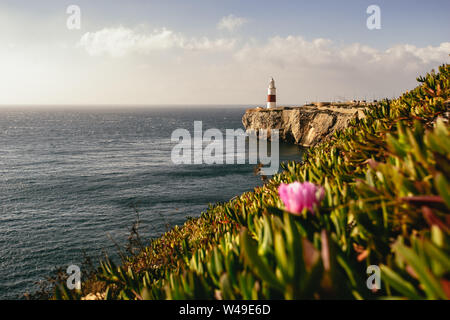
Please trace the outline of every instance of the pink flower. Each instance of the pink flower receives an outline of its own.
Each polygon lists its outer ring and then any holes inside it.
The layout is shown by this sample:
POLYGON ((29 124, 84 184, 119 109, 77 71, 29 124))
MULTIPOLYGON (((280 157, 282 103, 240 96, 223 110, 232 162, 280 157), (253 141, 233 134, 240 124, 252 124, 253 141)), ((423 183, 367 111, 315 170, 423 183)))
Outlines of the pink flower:
POLYGON ((287 184, 281 183, 278 189, 279 195, 285 206, 286 210, 294 214, 301 214, 305 208, 311 212, 313 212, 314 208, 318 206, 324 197, 324 189, 310 182, 292 182, 294 183, 287 184))

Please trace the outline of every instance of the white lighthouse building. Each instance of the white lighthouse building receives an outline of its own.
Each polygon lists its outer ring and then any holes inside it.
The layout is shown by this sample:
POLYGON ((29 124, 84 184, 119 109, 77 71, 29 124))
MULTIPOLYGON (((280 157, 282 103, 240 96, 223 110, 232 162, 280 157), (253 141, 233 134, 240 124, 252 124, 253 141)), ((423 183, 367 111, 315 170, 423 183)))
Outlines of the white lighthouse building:
POLYGON ((272 77, 269 83, 267 101, 267 108, 275 108, 276 106, 276 91, 275 82, 273 78, 272 77))

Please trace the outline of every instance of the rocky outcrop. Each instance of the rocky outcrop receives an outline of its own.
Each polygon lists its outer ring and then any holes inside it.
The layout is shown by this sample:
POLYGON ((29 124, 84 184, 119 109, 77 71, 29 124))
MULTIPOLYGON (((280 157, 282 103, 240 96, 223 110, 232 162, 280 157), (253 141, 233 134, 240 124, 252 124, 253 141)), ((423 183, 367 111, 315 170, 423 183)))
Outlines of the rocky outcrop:
POLYGON ((280 139, 284 141, 294 143, 306 147, 314 146, 318 143, 327 139, 336 131, 346 127, 351 119, 355 117, 363 117, 363 107, 339 106, 341 107, 333 106, 309 105, 300 107, 283 107, 271 109, 256 108, 247 110, 242 119, 244 127, 248 130, 271 129, 279 129, 280 139))

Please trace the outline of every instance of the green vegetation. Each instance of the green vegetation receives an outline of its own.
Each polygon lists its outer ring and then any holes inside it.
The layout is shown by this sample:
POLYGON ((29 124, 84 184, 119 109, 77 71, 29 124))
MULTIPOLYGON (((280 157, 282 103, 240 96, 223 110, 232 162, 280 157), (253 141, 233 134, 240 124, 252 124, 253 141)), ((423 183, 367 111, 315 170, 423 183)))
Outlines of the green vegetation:
POLYGON ((268 180, 266 184, 227 203, 212 206, 197 219, 190 219, 181 227, 176 227, 140 250, 138 254, 128 256, 119 267, 106 259, 97 271, 85 281, 81 292, 67 290, 64 285, 57 286, 55 298, 76 299, 99 292, 107 299, 377 299, 450 299, 450 132, 448 122, 450 83, 450 65, 443 65, 438 70, 418 79, 420 86, 392 101, 382 101, 368 108, 363 119, 355 119, 347 129, 336 133, 332 139, 308 151, 303 161, 284 164, 284 171, 268 180), (276 189, 281 182, 289 183, 294 181, 309 181, 324 188, 326 196, 314 213, 304 211, 301 215, 293 215, 285 211, 276 189), (368 276, 366 270, 369 265, 378 265, 381 269, 381 290, 368 290, 366 283, 368 276))

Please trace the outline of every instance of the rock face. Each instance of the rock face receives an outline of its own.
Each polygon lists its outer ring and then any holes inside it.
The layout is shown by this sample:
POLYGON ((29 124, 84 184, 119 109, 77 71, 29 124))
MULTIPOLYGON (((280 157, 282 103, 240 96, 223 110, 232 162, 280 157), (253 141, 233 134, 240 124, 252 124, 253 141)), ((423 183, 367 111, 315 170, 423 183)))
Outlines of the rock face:
POLYGON ((242 119, 242 123, 247 130, 270 129, 279 129, 280 139, 284 141, 294 143, 306 147, 311 147, 329 138, 336 131, 346 127, 351 119, 355 117, 364 117, 363 108, 359 107, 349 107, 323 106, 309 105, 311 106, 293 107, 285 107, 270 109, 265 109, 259 108, 247 110, 242 119))

